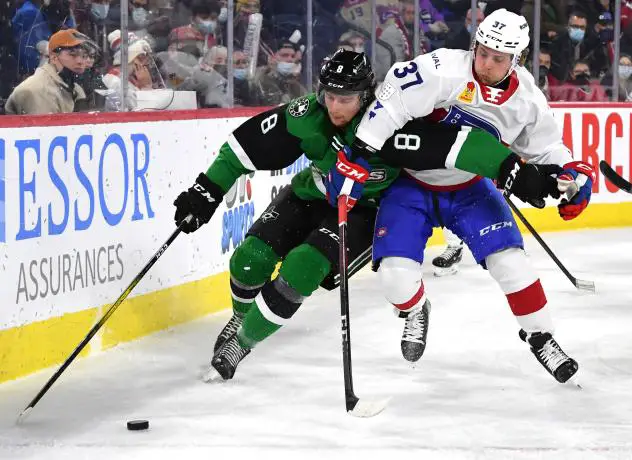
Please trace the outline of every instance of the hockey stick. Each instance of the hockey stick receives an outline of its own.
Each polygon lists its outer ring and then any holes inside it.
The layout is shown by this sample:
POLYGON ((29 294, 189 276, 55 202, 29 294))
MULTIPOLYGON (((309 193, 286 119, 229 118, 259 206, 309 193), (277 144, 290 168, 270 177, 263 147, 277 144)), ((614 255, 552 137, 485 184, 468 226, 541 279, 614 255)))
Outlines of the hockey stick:
POLYGON ((185 219, 158 250, 150 260, 122 293, 102 317, 92 328, 85 337, 54 374, 41 389, 25 409, 18 415, 17 424, 21 423, 30 412, 62 374, 86 346, 92 338, 112 315, 135 287, 158 260, 181 232, 182 224, 190 218, 190 216, 185 219))
POLYGON ((371 401, 361 400, 356 396, 353 389, 351 356, 350 333, 349 296, 348 290, 347 243, 347 195, 339 195, 338 200, 339 247, 340 296, 342 329, 343 370, 344 378, 346 411, 352 415, 359 417, 372 417, 383 411, 389 399, 371 401))
POLYGON ((586 291, 595 292, 595 285, 593 281, 582 280, 577 278, 572 275, 555 254, 540 236, 533 226, 528 221, 522 213, 510 199, 508 195, 504 195, 507 202, 513 211, 518 217, 533 236, 561 270, 577 289, 586 291))
POLYGON ((600 170, 607 179, 613 184, 621 190, 632 194, 632 184, 619 175, 605 160, 601 160, 599 164, 600 170))

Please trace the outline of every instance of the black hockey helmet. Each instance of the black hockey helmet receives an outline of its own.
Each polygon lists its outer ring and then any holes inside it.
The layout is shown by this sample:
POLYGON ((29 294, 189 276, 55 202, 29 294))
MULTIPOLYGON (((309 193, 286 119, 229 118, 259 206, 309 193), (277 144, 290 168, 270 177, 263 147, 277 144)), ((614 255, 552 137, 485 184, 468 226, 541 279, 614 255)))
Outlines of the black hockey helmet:
POLYGON ((372 70, 370 62, 365 53, 359 53, 343 49, 339 49, 322 65, 319 76, 319 86, 318 93, 320 102, 323 103, 323 95, 324 91, 328 91, 339 94, 360 94, 363 106, 368 104, 372 100, 376 85, 374 72, 372 70))

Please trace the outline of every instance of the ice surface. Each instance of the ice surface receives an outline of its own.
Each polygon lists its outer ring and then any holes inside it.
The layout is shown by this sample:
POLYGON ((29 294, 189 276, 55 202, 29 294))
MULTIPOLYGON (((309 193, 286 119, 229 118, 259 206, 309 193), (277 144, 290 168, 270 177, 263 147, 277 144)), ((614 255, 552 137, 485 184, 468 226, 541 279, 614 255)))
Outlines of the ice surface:
MULTIPOLYGON (((580 294, 532 239, 527 239, 527 250, 543 281, 557 328, 555 336, 565 351, 579 361, 582 390, 558 384, 536 361, 518 335, 518 326, 494 281, 466 255, 459 275, 435 279, 427 262, 425 285, 433 306, 426 354, 414 369, 400 357, 399 340, 403 324, 381 298, 374 274, 366 269, 351 280, 351 324, 355 390, 359 398, 393 397, 385 411, 370 419, 359 419, 345 414, 342 372, 338 292, 319 292, 306 303, 293 322, 258 347, 242 363, 233 381, 208 385, 198 379, 210 357, 215 337, 230 315, 226 311, 74 363, 36 407, 23 426, 14 426, 15 418, 53 372, 49 369, 21 380, 0 385, 0 459, 184 459, 296 458, 384 458, 389 455, 404 459, 452 458, 481 459, 534 458, 632 458, 632 228, 548 234, 543 236, 575 276, 596 281, 597 294, 580 294), (149 419, 151 427, 147 432, 127 432, 126 420, 149 419)), ((430 248, 426 256, 429 261, 441 248, 430 248)))

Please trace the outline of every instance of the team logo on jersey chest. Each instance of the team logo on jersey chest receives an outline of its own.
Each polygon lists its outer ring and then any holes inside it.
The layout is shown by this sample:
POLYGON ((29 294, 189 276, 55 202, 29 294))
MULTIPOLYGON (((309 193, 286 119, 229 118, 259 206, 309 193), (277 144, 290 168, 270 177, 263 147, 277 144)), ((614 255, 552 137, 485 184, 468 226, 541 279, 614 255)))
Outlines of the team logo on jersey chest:
POLYGON ((495 87, 483 86, 482 89, 483 99, 487 102, 494 104, 499 105, 503 102, 504 90, 495 87))
POLYGON ((308 110, 310 102, 308 98, 305 97, 294 100, 288 108, 289 114, 294 117, 300 117, 306 114, 308 110))
POLYGON ((468 82, 465 88, 460 94, 457 99, 461 102, 465 103, 470 104, 472 103, 475 96, 476 91, 476 87, 474 83, 470 81, 471 82, 468 82))

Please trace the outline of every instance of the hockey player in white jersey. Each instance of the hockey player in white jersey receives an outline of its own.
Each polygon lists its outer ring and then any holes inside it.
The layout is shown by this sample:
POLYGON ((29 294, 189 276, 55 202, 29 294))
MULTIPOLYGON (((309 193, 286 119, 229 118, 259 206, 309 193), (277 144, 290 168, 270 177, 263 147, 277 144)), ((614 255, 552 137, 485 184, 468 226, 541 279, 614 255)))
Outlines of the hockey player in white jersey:
MULTIPOLYGON (((482 128, 493 134, 526 161, 538 164, 553 163, 561 166, 557 179, 559 191, 568 195, 558 206, 561 218, 567 220, 578 216, 589 202, 594 175, 593 167, 583 162, 574 161, 570 152, 565 146, 547 103, 531 76, 521 65, 529 42, 529 27, 524 17, 501 9, 491 14, 480 24, 470 51, 442 49, 393 65, 376 94, 377 99, 367 110, 360 124, 352 148, 354 155, 366 156, 381 148, 386 139, 411 119, 424 117, 443 123, 482 128)), ((386 297, 406 320, 402 342, 402 354, 410 361, 417 361, 425 350, 430 308, 424 289, 421 266, 425 245, 434 227, 447 227, 467 244, 477 262, 486 268, 502 289, 521 329, 519 336, 527 343, 542 366, 560 382, 567 382, 578 370, 577 362, 568 356, 553 338, 553 325, 542 286, 523 249, 523 240, 511 213, 501 194, 489 180, 457 170, 406 171, 406 175, 397 180, 384 194, 375 226, 373 256, 386 297)), ((419 139, 400 143, 409 150, 420 144, 419 139)))

